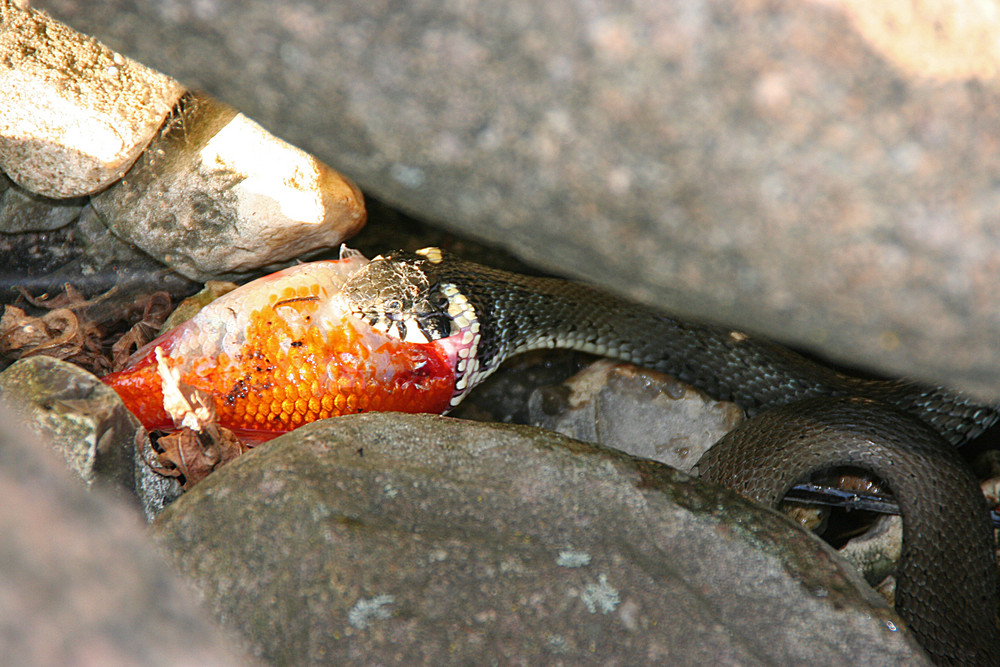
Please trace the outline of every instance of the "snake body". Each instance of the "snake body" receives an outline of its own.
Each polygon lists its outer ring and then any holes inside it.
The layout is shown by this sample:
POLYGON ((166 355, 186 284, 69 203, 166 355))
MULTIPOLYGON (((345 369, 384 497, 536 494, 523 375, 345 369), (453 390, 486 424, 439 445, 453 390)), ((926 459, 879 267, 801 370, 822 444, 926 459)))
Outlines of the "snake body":
POLYGON ((574 282, 514 274, 455 259, 433 247, 415 253, 399 252, 376 258, 346 283, 344 290, 354 313, 378 329, 420 341, 459 339, 464 345, 452 405, 512 355, 535 349, 567 348, 623 360, 672 375, 719 399, 737 402, 752 419, 713 448, 699 466, 702 476, 774 506, 797 480, 821 468, 848 464, 868 470, 888 483, 898 497, 904 520, 904 547, 897 579, 896 608, 930 655, 940 664, 1000 664, 1000 634, 995 623, 998 597, 993 535, 985 502, 971 474, 953 448, 977 436, 1000 418, 998 406, 977 402, 945 388, 904 381, 861 379, 842 374, 782 347, 727 328, 684 321, 574 282))

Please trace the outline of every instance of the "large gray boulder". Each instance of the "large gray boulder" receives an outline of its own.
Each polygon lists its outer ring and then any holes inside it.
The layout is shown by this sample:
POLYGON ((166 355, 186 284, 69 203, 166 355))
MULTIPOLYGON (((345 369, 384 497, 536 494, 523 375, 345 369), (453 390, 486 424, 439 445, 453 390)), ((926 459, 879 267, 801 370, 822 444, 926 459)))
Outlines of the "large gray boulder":
POLYGON ((831 549, 781 516, 675 470, 533 428, 476 423, 435 416, 372 413, 315 422, 258 448, 206 477, 160 515, 153 526, 165 551, 226 623, 252 640, 261 656, 273 664, 570 664, 911 665, 925 662, 890 610, 831 549))
POLYGON ((1000 114, 996 47, 999 25, 968 2, 874 3, 727 2, 641 3, 518 0, 394 5, 309 0, 280 6, 265 0, 185 5, 146 0, 39 0, 36 5, 142 62, 221 97, 282 136, 350 174, 368 192, 457 231, 499 243, 536 263, 675 311, 717 319, 881 370, 939 380, 998 397, 1000 302, 992 297, 1000 275, 1000 159, 995 140, 1000 114))

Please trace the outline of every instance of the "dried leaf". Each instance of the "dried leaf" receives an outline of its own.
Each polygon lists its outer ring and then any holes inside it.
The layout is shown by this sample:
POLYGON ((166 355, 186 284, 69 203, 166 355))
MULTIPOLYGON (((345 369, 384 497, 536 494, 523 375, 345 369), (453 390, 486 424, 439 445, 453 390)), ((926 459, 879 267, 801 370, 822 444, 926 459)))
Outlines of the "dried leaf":
POLYGON ((27 315, 22 309, 7 305, 0 320, 0 357, 10 361, 36 355, 46 355, 70 361, 99 370, 108 370, 107 360, 102 351, 99 330, 91 323, 83 321, 69 308, 55 309, 41 317, 27 315))
POLYGON ((65 283, 63 287, 64 291, 54 296, 50 297, 43 295, 39 297, 34 297, 22 287, 18 287, 17 289, 25 300, 32 305, 36 307, 51 310, 62 308, 69 308, 73 310, 78 310, 87 307, 93 303, 85 299, 81 293, 69 283, 65 283))
POLYGON ((171 312, 171 296, 162 290, 137 300, 128 300, 117 287, 89 300, 70 284, 65 284, 63 292, 50 297, 34 297, 23 289, 19 289, 25 301, 35 307, 49 311, 38 316, 27 314, 23 309, 10 305, 5 306, 0 321, 0 360, 13 361, 23 357, 42 354, 73 362, 101 376, 113 368, 113 363, 124 362, 133 346, 138 347, 148 341, 171 312), (112 345, 112 337, 117 338, 122 328, 138 321, 121 344, 112 345))
MULTIPOLYGON (((55 356, 62 358, 72 356, 82 348, 81 326, 77 317, 70 309, 61 308, 48 313, 40 320, 46 333, 50 334, 47 338, 40 340, 38 344, 22 352, 22 356, 28 356, 49 351, 55 356)), ((37 330, 34 326, 30 328, 37 330)))
POLYGON ((158 444, 164 451, 158 455, 159 468, 150 466, 162 475, 183 477, 182 488, 186 489, 216 469, 241 455, 250 448, 229 430, 217 425, 217 413, 212 395, 181 381, 178 370, 170 368, 161 347, 157 346, 155 352, 158 372, 161 378, 164 408, 173 420, 178 430, 160 438, 158 444))
POLYGON ((38 318, 32 318, 26 315, 25 310, 9 305, 4 307, 3 314, 0 318, 0 355, 6 358, 22 348, 36 345, 45 338, 44 329, 33 322, 38 318))
POLYGON ((139 321, 112 345, 111 369, 117 371, 126 367, 133 353, 155 338, 157 329, 151 326, 144 321, 139 321))
POLYGON ((161 475, 181 478, 182 487, 185 491, 216 469, 228 463, 251 449, 230 431, 222 427, 210 426, 200 433, 186 427, 159 438, 156 445, 164 450, 156 456, 159 466, 150 465, 151 469, 161 475))
POLYGON ((126 367, 133 353, 156 337, 161 326, 170 314, 172 309, 172 302, 169 293, 160 291, 150 295, 144 304, 141 319, 132 326, 127 332, 112 345, 111 369, 117 371, 126 367))

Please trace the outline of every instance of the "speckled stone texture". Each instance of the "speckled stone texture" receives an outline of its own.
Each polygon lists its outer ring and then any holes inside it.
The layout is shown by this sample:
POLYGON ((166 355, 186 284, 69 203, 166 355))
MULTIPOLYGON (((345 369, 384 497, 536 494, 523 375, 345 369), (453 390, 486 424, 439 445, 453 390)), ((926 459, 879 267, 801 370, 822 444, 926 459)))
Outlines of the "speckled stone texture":
POLYGON ((282 136, 350 174, 370 193, 453 229, 497 242, 546 267, 603 284, 673 311, 697 314, 822 351, 830 356, 894 373, 941 380, 994 397, 1000 396, 1000 301, 993 295, 1000 276, 1000 155, 996 134, 1000 113, 995 47, 998 21, 975 9, 976 2, 825 2, 700 0, 680 3, 558 0, 448 3, 295 2, 163 3, 153 0, 39 0, 38 6, 147 64, 218 95, 282 136))
POLYGON ((138 420, 126 410, 114 390, 104 385, 92 374, 68 362, 46 356, 34 356, 21 359, 0 373, 0 396, 29 428, 51 443, 54 450, 60 453, 69 467, 87 484, 118 485, 118 491, 131 493, 134 485, 133 471, 134 437, 139 425, 138 420))
POLYGON ((889 628, 894 616, 827 547, 783 518, 669 468, 536 429, 467 422, 442 417, 383 413, 350 416, 313 423, 257 448, 203 480, 162 513, 153 525, 159 542, 222 619, 254 641, 261 656, 273 664, 352 663, 379 664, 606 664, 743 665, 926 664, 905 635, 889 628))
POLYGON ((635 456, 655 460, 687 472, 692 470, 705 451, 744 420, 744 411, 734 403, 714 400, 702 392, 665 374, 602 358, 559 385, 544 386, 533 390, 528 400, 528 423, 558 432, 572 438, 613 448, 635 456))
POLYGON ((12 0, 0 0, 0 125, 0 166, 17 184, 38 195, 55 198, 78 197, 96 192, 119 178, 150 141, 184 89, 175 80, 112 51, 86 35, 80 34, 45 14, 22 8, 12 0))
POLYGON ((86 202, 85 198, 56 200, 43 197, 25 190, 14 184, 0 172, 0 232, 15 233, 30 231, 49 231, 61 228, 69 224, 79 216, 82 206, 86 202))
POLYGON ((237 276, 262 267, 279 268, 281 263, 337 246, 364 226, 366 218, 363 195, 354 184, 312 156, 277 138, 236 110, 206 95, 186 94, 163 129, 124 177, 91 200, 94 208, 115 234, 160 260, 184 276, 197 280, 237 276))

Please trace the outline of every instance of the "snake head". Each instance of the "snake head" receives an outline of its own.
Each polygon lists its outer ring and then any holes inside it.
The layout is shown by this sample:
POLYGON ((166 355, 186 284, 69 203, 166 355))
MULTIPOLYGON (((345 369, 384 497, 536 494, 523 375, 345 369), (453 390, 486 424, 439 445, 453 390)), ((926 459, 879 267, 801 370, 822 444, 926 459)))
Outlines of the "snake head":
POLYGON ((436 248, 428 248, 412 253, 401 251, 375 257, 369 264, 352 276, 342 289, 351 312, 377 330, 410 343, 427 343, 451 336, 460 330, 461 322, 457 320, 464 310, 456 302, 457 288, 438 280, 433 269, 441 260, 441 252, 436 248))

